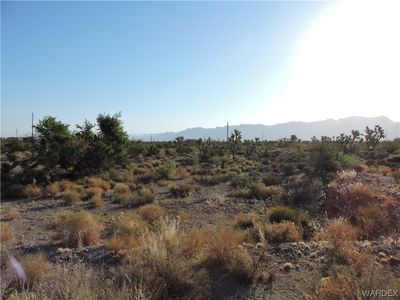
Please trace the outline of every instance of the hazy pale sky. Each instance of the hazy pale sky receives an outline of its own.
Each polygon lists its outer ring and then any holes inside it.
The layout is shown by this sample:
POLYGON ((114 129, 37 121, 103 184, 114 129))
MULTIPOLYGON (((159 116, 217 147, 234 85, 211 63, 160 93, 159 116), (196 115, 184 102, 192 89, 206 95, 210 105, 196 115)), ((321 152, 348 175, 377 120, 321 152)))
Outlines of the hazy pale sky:
POLYGON ((126 130, 130 133, 151 133, 180 130, 191 127, 212 127, 224 125, 228 121, 232 124, 271 124, 289 121, 309 121, 352 116, 385 116, 400 122, 400 5, 399 1, 385 2, 126 2, 25 2, 1 1, 1 136, 13 136, 17 127, 20 135, 30 132, 30 116, 33 111, 36 119, 50 114, 73 126, 86 118, 93 121, 98 113, 113 113, 121 111, 126 130))

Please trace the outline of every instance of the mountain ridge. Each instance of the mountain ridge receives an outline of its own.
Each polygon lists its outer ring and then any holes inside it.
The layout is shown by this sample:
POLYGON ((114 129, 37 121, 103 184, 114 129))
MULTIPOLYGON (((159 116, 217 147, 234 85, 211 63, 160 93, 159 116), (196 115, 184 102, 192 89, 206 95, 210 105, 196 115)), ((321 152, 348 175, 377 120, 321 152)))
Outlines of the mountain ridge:
MULTIPOLYGON (((319 138, 322 136, 336 136, 342 133, 348 134, 353 130, 358 130, 363 133, 366 126, 372 127, 378 125, 383 127, 387 135, 387 139, 391 140, 400 136, 400 122, 395 122, 385 116, 371 117, 352 116, 340 119, 329 119, 309 122, 301 121, 293 121, 271 125, 255 124, 249 124, 229 125, 229 133, 236 129, 241 130, 243 139, 253 139, 257 137, 264 140, 275 140, 295 134, 299 138, 305 140, 310 140, 313 135, 319 138)), ((226 140, 226 126, 218 126, 212 128, 194 127, 175 132, 169 132, 150 134, 133 134, 129 136, 135 140, 150 141, 167 141, 174 140, 177 136, 182 136, 186 139, 191 139, 206 138, 210 137, 217 140, 226 140)))

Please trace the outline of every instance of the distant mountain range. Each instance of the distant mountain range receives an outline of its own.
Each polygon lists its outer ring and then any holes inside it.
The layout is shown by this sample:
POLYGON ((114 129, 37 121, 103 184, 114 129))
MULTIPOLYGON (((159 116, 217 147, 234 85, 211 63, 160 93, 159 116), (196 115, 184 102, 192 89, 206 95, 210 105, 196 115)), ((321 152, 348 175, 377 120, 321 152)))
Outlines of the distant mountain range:
MULTIPOLYGON (((348 134, 353 130, 358 130, 364 133, 366 126, 373 127, 376 125, 383 127, 387 135, 387 139, 391 140, 400 136, 400 122, 395 122, 384 116, 378 117, 355 117, 357 116, 337 120, 329 119, 321 121, 311 122, 291 122, 273 125, 263 125, 259 124, 255 125, 246 124, 229 126, 229 134, 235 129, 241 130, 243 139, 253 139, 257 137, 264 140, 275 140, 286 137, 290 137, 293 133, 299 138, 303 140, 310 140, 313 135, 319 138, 322 136, 336 136, 342 133, 348 134)), ((226 140, 226 126, 223 127, 209 128, 203 128, 199 127, 186 129, 178 132, 170 132, 154 134, 131 135, 131 139, 146 141, 167 141, 174 140, 177 136, 182 136, 186 139, 193 139, 206 138, 210 137, 217 140, 226 140)))

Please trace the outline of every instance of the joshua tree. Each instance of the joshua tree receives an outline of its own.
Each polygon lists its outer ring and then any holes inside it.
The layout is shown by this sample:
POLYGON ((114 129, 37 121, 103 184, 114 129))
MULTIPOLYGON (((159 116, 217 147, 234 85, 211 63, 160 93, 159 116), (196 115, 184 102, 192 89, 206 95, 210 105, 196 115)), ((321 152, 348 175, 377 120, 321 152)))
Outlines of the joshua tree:
POLYGON ((381 139, 385 137, 384 129, 381 126, 377 125, 376 124, 374 129, 371 129, 367 126, 365 130, 365 134, 364 134, 367 145, 369 149, 374 149, 381 139))
POLYGON ((241 133, 239 130, 235 129, 234 131, 228 139, 228 146, 233 158, 234 159, 238 151, 239 147, 242 137, 241 133))

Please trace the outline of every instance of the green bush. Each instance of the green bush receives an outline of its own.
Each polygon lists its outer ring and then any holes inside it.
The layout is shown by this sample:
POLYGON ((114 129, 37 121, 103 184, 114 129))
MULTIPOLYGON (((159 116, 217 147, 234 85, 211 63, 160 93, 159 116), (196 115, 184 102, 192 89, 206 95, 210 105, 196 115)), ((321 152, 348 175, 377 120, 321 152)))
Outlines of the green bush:
POLYGON ((169 180, 173 178, 176 174, 177 170, 176 168, 176 164, 173 162, 168 162, 168 163, 161 165, 158 168, 157 166, 156 172, 159 178, 160 179, 164 179, 169 180))

